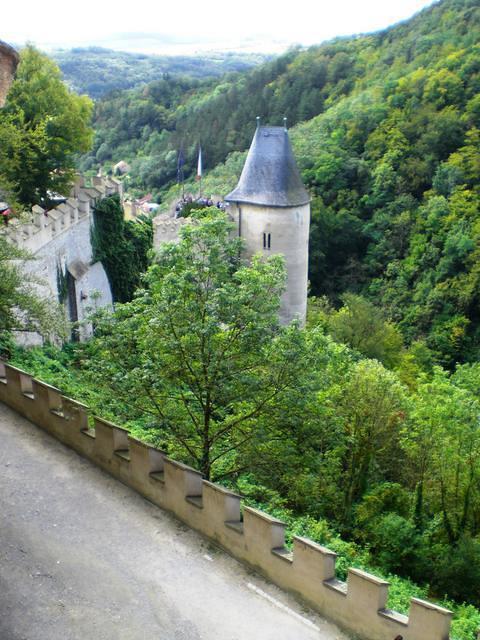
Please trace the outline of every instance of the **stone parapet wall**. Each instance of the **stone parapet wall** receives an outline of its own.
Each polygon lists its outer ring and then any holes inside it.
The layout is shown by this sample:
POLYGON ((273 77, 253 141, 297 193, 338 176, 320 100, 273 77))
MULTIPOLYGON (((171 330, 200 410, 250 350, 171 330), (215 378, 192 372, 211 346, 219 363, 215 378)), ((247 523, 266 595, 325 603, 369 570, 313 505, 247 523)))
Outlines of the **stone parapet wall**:
POLYGON ((26 250, 34 255, 55 238, 74 225, 90 216, 98 199, 117 193, 122 196, 122 183, 113 178, 97 177, 93 178, 92 186, 86 186, 84 179, 80 175, 74 185, 71 196, 65 202, 50 210, 46 210, 37 205, 33 207, 31 213, 27 217, 30 221, 21 220, 14 218, 9 222, 8 226, 0 228, 0 233, 4 234, 7 240, 18 247, 26 250))
POLYGON ((192 222, 191 218, 186 218, 182 217, 178 218, 174 218, 167 214, 160 214, 153 219, 154 235, 153 245, 157 250, 163 244, 167 242, 178 242, 180 228, 184 225, 192 222))
POLYGON ((199 472, 167 457, 165 453, 130 436, 127 430, 97 417, 93 418, 94 428, 90 428, 88 407, 62 395, 58 389, 33 378, 27 373, 0 361, 0 400, 77 452, 92 461, 160 507, 171 512, 188 525, 216 542, 233 556, 254 568, 281 587, 296 594, 327 618, 363 640, 448 640, 452 614, 448 610, 413 597, 408 617, 387 609, 388 582, 360 570, 350 568, 346 584, 337 579, 335 573, 335 553, 305 538, 295 537, 292 553, 284 545, 285 524, 261 511, 244 506, 242 511, 240 496, 203 479, 199 472))

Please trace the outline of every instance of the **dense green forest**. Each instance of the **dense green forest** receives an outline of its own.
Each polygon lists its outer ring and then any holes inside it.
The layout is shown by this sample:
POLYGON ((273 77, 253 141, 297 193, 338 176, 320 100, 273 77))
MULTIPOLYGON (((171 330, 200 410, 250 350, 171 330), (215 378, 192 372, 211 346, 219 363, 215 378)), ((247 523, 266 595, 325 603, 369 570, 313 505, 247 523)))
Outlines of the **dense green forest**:
MULTIPOLYGON (((98 102, 94 121, 97 134, 93 150, 85 166, 123 157, 128 160, 139 159, 132 173, 133 181, 143 188, 155 189, 176 178, 176 159, 179 148, 183 145, 186 158, 186 171, 193 169, 197 145, 201 140, 206 168, 217 166, 231 151, 247 149, 256 115, 260 116, 264 122, 279 123, 287 116, 290 127, 331 109, 346 98, 376 87, 389 86, 415 70, 449 66, 446 58, 453 53, 469 49, 478 41, 478 9, 475 2, 453 1, 434 6, 408 22, 379 33, 363 37, 339 39, 305 51, 294 50, 245 74, 201 87, 156 85, 115 96, 112 103, 108 100, 98 102), (168 117, 158 121, 155 107, 167 108, 168 117)), ((379 113, 375 122, 360 122, 357 126, 375 128, 378 123, 379 113)), ((373 103, 384 104, 383 94, 372 99, 373 103)), ((475 74, 474 64, 465 73, 475 74)), ((403 111, 404 107, 398 103, 397 108, 403 111)))
MULTIPOLYGON (((208 172, 204 179, 204 193, 225 194, 237 181, 258 115, 275 125, 285 116, 304 180, 312 195, 309 314, 307 328, 277 326, 275 315, 284 276, 281 260, 245 265, 238 259, 239 243, 228 236, 228 222, 219 211, 197 211, 198 225, 184 227, 182 243, 165 247, 142 278, 117 273, 111 242, 97 242, 121 294, 114 313, 95 317, 96 337, 87 344, 29 351, 9 347, 13 361, 187 463, 244 494, 248 501, 286 519, 290 529, 334 548, 340 555, 339 576, 349 563, 376 571, 393 582, 390 606, 406 611, 410 594, 434 598, 455 610, 454 638, 472 640, 480 620, 480 494, 480 364, 479 263, 480 239, 480 11, 477 0, 443 0, 406 22, 376 34, 337 40, 303 51, 295 50, 245 73, 225 76, 219 81, 164 77, 146 86, 101 99, 95 105, 93 150, 81 160, 84 170, 123 159, 132 163, 128 188, 155 191, 165 206, 179 194, 176 179, 178 152, 183 145, 186 176, 194 170, 199 140, 208 172)), ((122 251, 141 256, 143 268, 150 232, 146 226, 139 238, 130 237, 112 211, 116 203, 106 201, 100 208, 105 233, 122 236, 122 251)))
POLYGON ((230 72, 245 71, 266 60, 269 56, 261 54, 229 52, 225 53, 217 52, 191 56, 179 56, 153 55, 116 51, 99 47, 65 49, 53 51, 52 56, 59 66, 68 84, 80 94, 86 94, 95 99, 115 91, 125 90, 154 81, 165 75, 182 76, 201 79, 220 76, 230 72))
MULTIPOLYGON (((169 125, 171 131, 153 132, 155 155, 148 155, 150 147, 137 138, 139 149, 131 180, 150 188, 174 174, 176 157, 172 140, 195 138, 194 130, 200 131, 204 156, 208 159, 209 147, 219 143, 211 153, 213 165, 232 148, 246 148, 254 128, 252 114, 262 115, 265 121, 277 123, 285 112, 292 123, 306 118, 299 108, 311 93, 316 99, 307 102, 320 114, 293 127, 291 137, 304 179, 313 196, 310 247, 310 291, 317 296, 327 295, 336 306, 345 292, 360 293, 380 306, 388 318, 397 324, 406 343, 426 345, 433 361, 451 369, 457 361, 476 361, 480 344, 478 306, 479 196, 480 158, 480 9, 474 0, 446 0, 422 12, 410 21, 377 34, 334 42, 303 52, 292 52, 245 75, 240 83, 221 85, 211 94, 191 97, 176 109, 177 119, 169 125), (320 76, 324 79, 315 90, 311 89, 320 76)), ((235 151, 203 181, 206 192, 225 194, 236 184, 244 156, 235 151)), ((177 195, 175 185, 162 195, 166 202, 177 195)))

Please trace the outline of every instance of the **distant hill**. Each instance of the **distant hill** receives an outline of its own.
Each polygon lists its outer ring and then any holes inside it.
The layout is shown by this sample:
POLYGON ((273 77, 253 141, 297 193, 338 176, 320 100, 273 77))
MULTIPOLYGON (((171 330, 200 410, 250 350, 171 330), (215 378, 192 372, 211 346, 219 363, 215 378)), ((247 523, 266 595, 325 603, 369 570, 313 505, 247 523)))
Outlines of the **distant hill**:
POLYGON ((77 92, 90 95, 95 100, 113 91, 128 89, 157 80, 165 74, 182 75, 201 79, 220 76, 229 72, 245 71, 267 60, 270 56, 263 54, 222 52, 203 53, 196 56, 178 56, 152 55, 115 51, 99 47, 55 50, 51 55, 59 65, 68 84, 77 92))

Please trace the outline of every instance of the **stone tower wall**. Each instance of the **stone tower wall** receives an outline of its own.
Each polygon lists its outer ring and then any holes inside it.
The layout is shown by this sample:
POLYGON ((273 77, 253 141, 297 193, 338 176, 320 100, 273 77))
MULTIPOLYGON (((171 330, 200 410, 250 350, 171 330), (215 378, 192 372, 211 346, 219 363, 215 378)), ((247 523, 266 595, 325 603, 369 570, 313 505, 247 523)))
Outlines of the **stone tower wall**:
POLYGON ((298 207, 286 208, 272 207, 249 204, 232 204, 230 206, 230 214, 236 222, 239 232, 246 245, 245 256, 250 259, 254 254, 259 253, 267 257, 274 254, 280 254, 284 255, 287 272, 287 281, 286 290, 282 297, 280 312, 280 319, 283 324, 287 324, 297 317, 303 325, 306 318, 308 275, 308 250, 310 215, 310 205, 306 204, 298 207), (266 237, 268 247, 264 247, 264 233, 266 237), (268 245, 268 237, 270 233, 270 249, 268 245))

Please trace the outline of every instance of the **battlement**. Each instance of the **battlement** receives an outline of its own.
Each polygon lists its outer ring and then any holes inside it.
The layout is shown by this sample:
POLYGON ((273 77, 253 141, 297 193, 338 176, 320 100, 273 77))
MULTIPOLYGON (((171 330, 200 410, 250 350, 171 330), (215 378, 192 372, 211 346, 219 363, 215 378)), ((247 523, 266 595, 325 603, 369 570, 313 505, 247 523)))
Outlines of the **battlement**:
POLYGON ((263 512, 241 505, 241 497, 219 486, 204 480, 198 471, 167 457, 165 453, 130 436, 127 430, 97 417, 93 418, 94 428, 89 428, 89 408, 65 396, 57 389, 34 378, 24 371, 0 361, 0 400, 80 454, 92 461, 163 509, 169 510, 188 525, 215 541, 233 556, 253 567, 281 587, 295 593, 326 617, 357 636, 369 640, 448 640, 452 614, 446 609, 412 597, 409 615, 404 616, 386 608, 389 583, 358 569, 349 569, 347 583, 337 580, 335 572, 335 553, 305 538, 295 537, 292 553, 284 545, 285 524, 263 512))
POLYGON ((37 205, 32 208, 29 222, 21 221, 15 218, 10 221, 7 227, 3 227, 0 231, 9 242, 34 254, 40 250, 53 239, 79 222, 89 218, 98 199, 117 193, 122 195, 122 183, 114 178, 106 177, 94 177, 90 186, 86 185, 85 178, 78 176, 72 189, 71 196, 64 202, 52 209, 46 210, 37 205))
POLYGON ((192 222, 191 218, 186 218, 182 217, 178 218, 174 218, 167 214, 160 214, 153 219, 154 233, 154 247, 157 248, 164 243, 174 241, 178 241, 179 237, 179 232, 181 227, 192 222))

